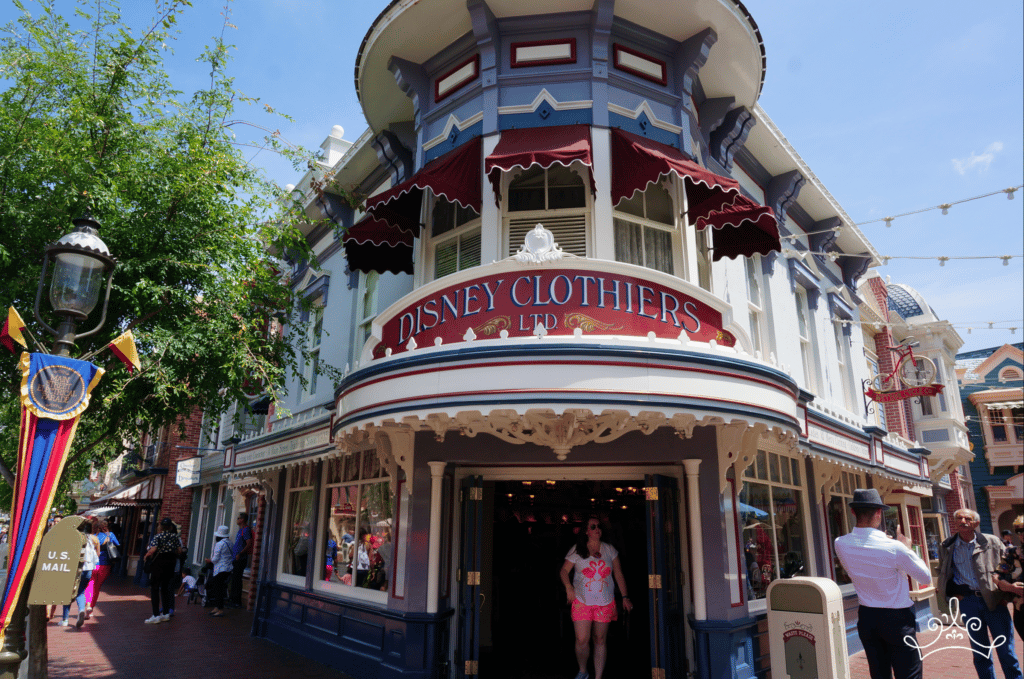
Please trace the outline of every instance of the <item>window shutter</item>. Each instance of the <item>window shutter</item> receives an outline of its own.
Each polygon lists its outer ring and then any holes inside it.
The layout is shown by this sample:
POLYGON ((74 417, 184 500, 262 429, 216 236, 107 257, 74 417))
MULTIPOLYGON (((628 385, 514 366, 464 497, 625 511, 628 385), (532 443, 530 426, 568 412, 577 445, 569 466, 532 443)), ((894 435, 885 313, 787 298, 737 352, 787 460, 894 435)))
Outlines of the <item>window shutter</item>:
POLYGON ((457 239, 452 239, 437 246, 435 252, 435 279, 451 274, 457 271, 458 259, 458 243, 457 239))
POLYGON ((526 234, 534 228, 538 222, 545 228, 552 232, 555 242, 564 252, 583 257, 587 256, 586 237, 586 215, 572 215, 552 216, 540 218, 513 219, 509 221, 509 233, 508 252, 509 256, 514 255, 523 244, 526 234))

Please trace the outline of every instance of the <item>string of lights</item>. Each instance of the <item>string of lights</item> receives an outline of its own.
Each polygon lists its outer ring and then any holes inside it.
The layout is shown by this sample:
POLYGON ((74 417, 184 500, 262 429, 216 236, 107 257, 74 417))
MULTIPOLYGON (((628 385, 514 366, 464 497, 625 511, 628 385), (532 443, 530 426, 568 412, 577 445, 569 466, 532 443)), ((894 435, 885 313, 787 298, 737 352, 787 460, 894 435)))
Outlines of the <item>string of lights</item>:
POLYGON ((941 210, 944 215, 949 214, 949 209, 956 205, 1000 194, 1006 194, 1009 200, 1014 200, 1014 193, 1024 187, 1024 183, 1016 186, 1007 188, 976 196, 907 212, 881 218, 857 223, 854 225, 861 226, 885 221, 886 227, 891 227, 893 221, 899 218, 934 210, 941 210))
MULTIPOLYGON (((1008 266, 1011 259, 1024 258, 1024 255, 996 255, 974 256, 912 256, 890 255, 878 255, 883 265, 887 265, 890 260, 898 259, 911 260, 937 260, 941 266, 945 266, 945 262, 957 260, 976 260, 997 259, 1002 260, 1004 266, 1008 266)), ((856 258, 870 258, 874 256, 867 253, 844 253, 836 251, 823 252, 819 251, 803 251, 787 248, 783 248, 782 255, 789 257, 803 257, 809 255, 818 255, 828 257, 833 263, 841 257, 856 258)))
MULTIPOLYGON (((1005 321, 980 321, 974 322, 966 321, 950 323, 950 327, 967 330, 969 335, 974 330, 991 330, 1004 331, 1009 330, 1012 335, 1024 325, 1024 320, 1007 320, 1005 321), (1002 327, 994 327, 998 324, 1005 324, 1013 323, 1022 325, 1002 327)), ((846 326, 861 325, 870 325, 876 327, 911 329, 919 327, 905 322, 889 322, 859 321, 833 317, 831 322, 846 326)))

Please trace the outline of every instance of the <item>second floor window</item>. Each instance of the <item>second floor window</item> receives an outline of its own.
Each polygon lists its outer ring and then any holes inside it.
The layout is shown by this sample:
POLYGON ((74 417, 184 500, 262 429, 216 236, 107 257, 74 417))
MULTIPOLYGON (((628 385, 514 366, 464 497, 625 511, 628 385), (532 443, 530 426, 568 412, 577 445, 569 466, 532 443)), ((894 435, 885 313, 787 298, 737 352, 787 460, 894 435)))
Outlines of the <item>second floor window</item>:
POLYGON ((768 339, 768 322, 766 310, 767 297, 764 293, 759 254, 745 259, 746 278, 748 298, 748 315, 753 349, 760 352, 765 359, 769 357, 770 349, 768 339))
POLYGON ((567 253, 583 257, 588 256, 587 237, 588 203, 587 176, 588 169, 581 163, 575 162, 569 167, 556 164, 548 168, 533 166, 512 177, 509 181, 507 192, 505 224, 507 239, 505 246, 505 256, 514 255, 522 245, 526 234, 539 223, 552 232, 556 243, 567 253))
POLYGON ((674 274, 673 244, 675 221, 673 202, 667 189, 662 184, 651 184, 645 191, 636 193, 632 198, 624 199, 614 208, 615 213, 613 218, 616 260, 650 268, 670 274, 674 274))
POLYGON ((319 371, 320 357, 320 350, 323 332, 324 316, 323 298, 319 297, 312 302, 306 339, 306 348, 308 355, 305 365, 304 375, 305 381, 304 396, 311 396, 315 394, 317 389, 317 379, 319 371))
POLYGON ((801 358, 806 388, 813 393, 818 393, 819 385, 816 360, 815 360, 812 316, 805 290, 798 288, 795 297, 800 343, 801 358))
POLYGON ((431 237, 430 242, 434 260, 434 279, 480 265, 481 253, 480 215, 471 208, 465 208, 437 196, 434 201, 431 213, 431 237))

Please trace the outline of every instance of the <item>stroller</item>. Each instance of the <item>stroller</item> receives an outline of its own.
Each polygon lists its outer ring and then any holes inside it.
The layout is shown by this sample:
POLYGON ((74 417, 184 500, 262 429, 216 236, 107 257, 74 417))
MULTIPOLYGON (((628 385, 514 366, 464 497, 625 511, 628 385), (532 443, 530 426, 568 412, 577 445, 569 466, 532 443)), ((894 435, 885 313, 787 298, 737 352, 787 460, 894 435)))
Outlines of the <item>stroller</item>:
POLYGON ((199 604, 206 605, 206 585, 208 573, 205 568, 201 570, 194 587, 187 589, 188 596, 187 601, 188 604, 198 603, 199 604))

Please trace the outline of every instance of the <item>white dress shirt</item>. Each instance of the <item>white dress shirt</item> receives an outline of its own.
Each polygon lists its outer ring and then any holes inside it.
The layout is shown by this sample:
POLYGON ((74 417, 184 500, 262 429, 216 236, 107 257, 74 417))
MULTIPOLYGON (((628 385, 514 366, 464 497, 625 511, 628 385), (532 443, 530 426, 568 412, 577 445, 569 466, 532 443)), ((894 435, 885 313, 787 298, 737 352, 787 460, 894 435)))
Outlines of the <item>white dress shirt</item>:
POLYGON ((931 574, 927 565, 909 548, 876 529, 855 527, 850 533, 835 539, 836 553, 853 582, 861 605, 879 608, 903 609, 912 605, 909 593, 908 575, 921 584, 931 584, 931 574))

